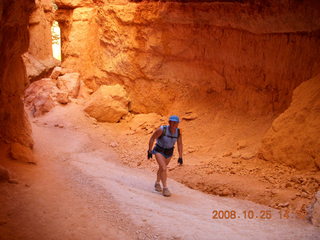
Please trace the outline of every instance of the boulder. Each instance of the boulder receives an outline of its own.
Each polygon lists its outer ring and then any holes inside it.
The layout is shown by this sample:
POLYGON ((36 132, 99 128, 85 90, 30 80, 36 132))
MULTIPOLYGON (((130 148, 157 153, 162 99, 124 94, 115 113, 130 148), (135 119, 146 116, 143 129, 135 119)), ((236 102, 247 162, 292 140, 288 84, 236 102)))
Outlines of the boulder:
POLYGON ((19 143, 12 143, 11 145, 9 154, 12 159, 17 160, 22 162, 31 163, 35 163, 35 160, 33 154, 32 149, 23 145, 19 143))
POLYGON ((56 97, 56 101, 61 104, 66 104, 70 102, 69 96, 68 93, 62 92, 58 92, 60 93, 57 93, 56 97))
POLYGON ((128 113, 128 105, 129 101, 125 89, 118 84, 110 86, 102 85, 96 92, 91 95, 87 104, 84 110, 87 113, 98 121, 103 122, 117 122, 124 116, 128 113))
POLYGON ((40 116, 48 112, 55 107, 56 103, 57 102, 61 104, 66 104, 70 102, 69 96, 76 98, 79 92, 80 82, 79 78, 80 74, 78 73, 68 73, 62 76, 58 77, 58 76, 62 70, 58 67, 56 67, 51 75, 51 78, 44 78, 31 83, 29 87, 25 90, 25 97, 24 101, 26 106, 31 110, 33 116, 36 117, 40 116))
POLYGON ((41 92, 34 98, 32 106, 31 111, 34 117, 38 117, 50 111, 51 109, 55 107, 54 101, 51 96, 45 93, 45 92, 41 92))
POLYGON ((86 85, 84 81, 80 81, 80 86, 79 91, 78 98, 86 99, 90 97, 90 96, 94 91, 88 87, 86 85))
POLYGON ((64 92, 68 92, 70 97, 77 98, 78 94, 79 94, 80 82, 80 74, 78 73, 66 73, 65 75, 58 77, 57 83, 57 87, 64 92))
POLYGON ((0 167, 0 181, 8 181, 10 179, 10 175, 8 170, 1 166, 0 167))
POLYGON ((35 81, 44 77, 58 64, 56 60, 54 58, 50 57, 46 59, 39 59, 34 56, 30 53, 26 52, 28 53, 23 54, 22 56, 26 69, 28 80, 31 82, 35 81))
POLYGON ((34 100, 35 97, 41 92, 43 92, 49 95, 49 93, 50 95, 55 87, 56 89, 55 83, 49 78, 44 78, 42 79, 34 82, 26 89, 25 93, 25 97, 24 101, 27 106, 31 105, 34 100))
POLYGON ((58 89, 56 87, 54 82, 49 78, 45 78, 34 82, 26 89, 25 94, 25 99, 24 101, 27 107, 30 109, 33 116, 36 117, 40 116, 48 112, 55 106, 53 96, 52 98, 52 93, 57 91, 58 89))
POLYGON ((51 79, 56 79, 61 75, 62 69, 61 67, 55 67, 52 72, 50 76, 51 79))

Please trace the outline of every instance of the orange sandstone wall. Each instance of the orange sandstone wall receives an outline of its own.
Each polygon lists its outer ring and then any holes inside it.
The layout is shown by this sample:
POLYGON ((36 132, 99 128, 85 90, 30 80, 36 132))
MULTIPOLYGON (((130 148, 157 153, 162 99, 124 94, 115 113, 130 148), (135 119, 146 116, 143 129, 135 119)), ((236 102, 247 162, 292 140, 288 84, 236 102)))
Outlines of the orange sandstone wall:
POLYGON ((293 90, 302 82, 316 75, 320 70, 320 2, 315 0, 305 1, 245 1, 227 1, 207 2, 195 1, 184 3, 173 1, 115 1, 81 0, 75 1, 57 0, 58 10, 57 17, 62 26, 63 36, 63 65, 80 71, 87 85, 94 89, 102 84, 119 83, 125 86, 131 98, 131 111, 136 112, 150 112, 167 113, 168 109, 176 104, 192 107, 198 104, 203 104, 210 108, 227 108, 254 114, 280 113, 289 106, 293 90))
POLYGON ((29 23, 30 42, 28 52, 40 60, 48 60, 52 59, 52 46, 51 31, 51 27, 53 22, 54 16, 52 0, 36 0, 36 6, 34 10, 30 16, 29 23))
POLYGON ((28 50, 29 39, 28 28, 29 15, 35 5, 33 0, 18 0, 14 1, 8 0, 2 0, 0 3, 0 45, 1 49, 0 54, 0 122, 0 141, 8 143, 17 142, 27 147, 31 147, 33 143, 31 137, 31 129, 25 114, 23 104, 21 98, 23 96, 25 87, 27 81, 25 68, 22 60, 21 55, 28 50))
POLYGON ((272 124, 272 126, 263 138, 260 154, 263 159, 279 162, 300 169, 316 169, 320 170, 320 86, 320 73, 319 75, 309 80, 304 82, 294 90, 292 101, 288 109, 283 112, 272 124))
POLYGON ((51 29, 54 18, 53 0, 36 0, 35 3, 36 3, 32 13, 30 14, 29 23, 29 46, 28 51, 23 57, 26 67, 28 79, 32 82, 48 76, 53 68, 61 63, 53 58, 52 49, 52 38, 51 29))

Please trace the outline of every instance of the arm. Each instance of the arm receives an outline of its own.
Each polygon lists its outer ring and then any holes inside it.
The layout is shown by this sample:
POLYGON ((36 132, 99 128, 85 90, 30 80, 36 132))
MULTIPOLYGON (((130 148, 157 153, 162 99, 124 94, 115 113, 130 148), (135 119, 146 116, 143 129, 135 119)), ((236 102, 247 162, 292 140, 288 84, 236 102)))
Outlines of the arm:
POLYGON ((177 143, 178 148, 179 158, 182 158, 183 152, 183 148, 182 137, 181 128, 180 130, 180 134, 178 138, 177 143))
POLYGON ((158 128, 152 135, 150 138, 149 143, 148 151, 151 151, 153 147, 155 139, 159 138, 162 134, 162 129, 160 128, 158 128))

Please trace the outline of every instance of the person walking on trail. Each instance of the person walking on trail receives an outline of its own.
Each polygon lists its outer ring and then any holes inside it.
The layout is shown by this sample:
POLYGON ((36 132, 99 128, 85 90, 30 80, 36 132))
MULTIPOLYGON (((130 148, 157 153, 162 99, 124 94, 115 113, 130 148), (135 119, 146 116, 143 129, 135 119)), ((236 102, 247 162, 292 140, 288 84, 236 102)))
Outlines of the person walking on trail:
POLYGON ((159 166, 157 173, 157 178, 154 186, 156 191, 162 192, 163 196, 169 197, 171 194, 168 188, 167 183, 167 167, 172 157, 175 143, 177 142, 179 157, 178 162, 181 166, 183 163, 182 155, 183 151, 182 136, 181 131, 178 127, 180 120, 178 116, 174 115, 169 117, 169 125, 162 126, 155 131, 150 138, 149 142, 148 155, 148 159, 152 158, 153 153, 159 166), (160 179, 163 186, 163 190, 160 184, 160 179), (156 139, 156 144, 153 149, 154 142, 156 139))

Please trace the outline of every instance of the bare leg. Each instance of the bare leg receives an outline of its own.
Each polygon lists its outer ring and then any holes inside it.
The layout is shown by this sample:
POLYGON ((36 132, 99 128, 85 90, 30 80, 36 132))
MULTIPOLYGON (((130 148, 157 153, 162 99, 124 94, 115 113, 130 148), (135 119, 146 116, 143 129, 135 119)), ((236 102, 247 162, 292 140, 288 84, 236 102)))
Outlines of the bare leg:
POLYGON ((159 166, 159 168, 157 172, 157 182, 160 182, 160 179, 162 183, 164 188, 167 188, 167 182, 166 184, 167 178, 167 166, 169 163, 171 159, 171 157, 167 159, 162 155, 160 153, 156 153, 155 155, 157 162, 159 166))
POLYGON ((156 182, 159 183, 160 183, 161 178, 161 174, 160 165, 159 168, 157 172, 157 178, 156 182))

